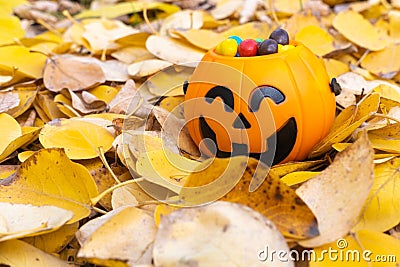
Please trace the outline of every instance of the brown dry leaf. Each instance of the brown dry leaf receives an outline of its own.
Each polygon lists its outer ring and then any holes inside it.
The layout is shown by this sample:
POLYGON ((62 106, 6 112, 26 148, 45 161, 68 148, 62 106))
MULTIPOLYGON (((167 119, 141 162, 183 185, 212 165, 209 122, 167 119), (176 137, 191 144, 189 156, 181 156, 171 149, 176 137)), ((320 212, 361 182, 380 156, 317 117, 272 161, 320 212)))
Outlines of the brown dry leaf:
POLYGON ((146 42, 146 46, 147 50, 157 57, 170 62, 174 64, 195 63, 199 62, 205 54, 204 50, 197 49, 190 45, 184 42, 165 36, 151 35, 146 42))
POLYGON ((101 67, 94 58, 73 56, 71 55, 64 55, 60 56, 55 56, 49 59, 44 69, 43 77, 46 88, 53 92, 59 92, 65 88, 73 91, 77 91, 89 88, 106 81, 106 77, 101 67))
POLYGON ((34 247, 22 241, 18 240, 8 240, 10 241, 0 242, 0 264, 7 266, 27 266, 28 263, 30 266, 45 267, 50 266, 67 267, 71 267, 71 265, 64 261, 50 254, 46 253, 41 250, 34 247))
MULTIPOLYGON (((109 104, 109 112, 120 114, 126 114, 127 111, 130 106, 133 105, 133 100, 136 96, 137 98, 138 91, 137 93, 135 82, 132 80, 127 80, 123 87, 120 90, 117 95, 113 98, 109 104)), ((136 104, 135 107, 139 105, 139 99, 136 104)))
MULTIPOLYGON (((248 191, 252 179, 258 179, 254 176, 256 168, 263 168, 263 166, 258 166, 258 161, 250 157, 246 170, 241 178, 232 190, 220 199, 221 200, 243 204, 261 213, 274 223, 282 234, 287 237, 301 239, 314 237, 318 234, 317 225, 313 213, 296 194, 294 190, 281 181, 273 172, 269 173, 260 186, 253 192, 248 191)), ((263 179, 265 177, 258 177, 263 179)))
POLYGON ((142 264, 150 264, 152 259, 151 255, 152 247, 156 233, 156 227, 153 218, 146 212, 140 209, 133 207, 123 207, 112 211, 101 217, 92 220, 82 226, 76 234, 76 236, 81 246, 79 250, 78 257, 86 258, 88 261, 98 265, 114 266, 123 262, 129 266, 136 266, 142 264))
POLYGON ((88 170, 80 164, 74 163, 66 156, 62 149, 54 149, 42 149, 27 159, 15 173, 6 179, 0 180, 0 202, 6 202, 18 204, 30 204, 39 206, 44 205, 50 205, 59 207, 73 212, 74 216, 68 223, 75 222, 89 215, 91 202, 90 199, 98 194, 96 186, 88 170))
POLYGON ((380 98, 379 93, 373 93, 363 98, 356 106, 350 106, 341 112, 335 120, 329 134, 319 143, 312 150, 309 155, 311 158, 320 156, 327 152, 331 149, 333 144, 341 142, 351 135, 358 127, 368 119, 375 113, 377 112, 379 106, 380 98))
POLYGON ((202 207, 179 209, 162 218, 154 243, 153 259, 156 266, 174 267, 178 262, 183 266, 295 266, 289 258, 285 261, 273 260, 269 258, 264 261, 258 259, 257 255, 267 246, 269 250, 282 251, 289 254, 289 249, 285 240, 274 224, 259 213, 243 205, 219 201, 202 207))
POLYGON ((307 181, 295 191, 314 213, 318 222, 319 236, 299 242, 302 246, 309 247, 316 247, 336 240, 346 235, 357 223, 365 202, 373 184, 373 156, 374 152, 365 132, 358 140, 342 152, 337 155, 334 161, 329 167, 313 178, 307 181))
MULTIPOLYGON (((94 169, 90 171, 91 174, 97 186, 99 193, 101 193, 105 190, 115 185, 117 183, 116 182, 110 173, 105 167, 101 166, 100 168, 94 169)), ((112 210, 111 201, 111 193, 106 195, 100 199, 99 204, 107 210, 112 210)))
POLYGON ((30 204, 16 204, 4 202, 0 202, 0 241, 2 241, 24 237, 37 235, 54 230, 60 227, 70 220, 73 216, 73 212, 54 206, 47 205, 41 206, 34 206, 30 204))
POLYGON ((361 62, 361 66, 369 71, 374 74, 382 78, 387 79, 392 79, 400 70, 400 44, 394 44, 389 46, 383 50, 375 52, 372 52, 365 56, 361 62))
POLYGON ((335 16, 332 23, 335 28, 349 40, 358 45, 364 48, 368 49, 372 51, 377 51, 381 50, 385 48, 387 44, 387 36, 383 34, 378 32, 370 22, 357 12, 350 10, 339 12, 336 16, 335 16), (351 24, 351 27, 348 25, 351 24))

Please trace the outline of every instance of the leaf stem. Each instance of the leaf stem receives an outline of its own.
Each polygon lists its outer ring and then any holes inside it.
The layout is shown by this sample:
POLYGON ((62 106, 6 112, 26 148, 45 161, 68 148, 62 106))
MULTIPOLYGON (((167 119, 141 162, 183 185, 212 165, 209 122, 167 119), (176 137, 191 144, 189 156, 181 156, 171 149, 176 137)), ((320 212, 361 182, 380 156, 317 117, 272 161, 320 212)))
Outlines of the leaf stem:
POLYGON ((91 202, 94 207, 103 197, 109 193, 113 192, 116 189, 120 187, 122 187, 126 185, 135 183, 145 180, 142 178, 138 178, 140 179, 129 180, 115 185, 100 193, 100 194, 93 198, 91 198, 91 202))
POLYGON ((117 183, 118 184, 122 183, 121 182, 112 170, 107 161, 104 155, 104 151, 102 146, 98 147, 98 153, 101 160, 106 168, 110 173, 112 177, 117 183))

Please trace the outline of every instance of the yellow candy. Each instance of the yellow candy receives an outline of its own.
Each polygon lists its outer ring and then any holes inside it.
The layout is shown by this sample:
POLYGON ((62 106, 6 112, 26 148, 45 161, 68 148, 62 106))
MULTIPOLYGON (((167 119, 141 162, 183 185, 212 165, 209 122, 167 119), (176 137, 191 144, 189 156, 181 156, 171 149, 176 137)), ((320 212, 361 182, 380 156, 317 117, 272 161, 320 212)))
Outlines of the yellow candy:
POLYGON ((295 48, 295 46, 289 44, 287 45, 278 44, 278 53, 281 52, 282 52, 295 48))
POLYGON ((232 56, 232 57, 236 55, 238 46, 237 42, 233 39, 226 39, 217 45, 215 51, 217 54, 227 56, 232 56))

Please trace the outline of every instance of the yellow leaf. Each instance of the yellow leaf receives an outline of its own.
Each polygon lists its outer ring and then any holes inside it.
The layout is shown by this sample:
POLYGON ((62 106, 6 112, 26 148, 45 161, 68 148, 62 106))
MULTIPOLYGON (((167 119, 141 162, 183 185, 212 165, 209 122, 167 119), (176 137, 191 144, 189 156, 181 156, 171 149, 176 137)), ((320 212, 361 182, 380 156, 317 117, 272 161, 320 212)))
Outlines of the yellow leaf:
POLYGON ((48 233, 32 237, 26 237, 21 240, 26 242, 48 253, 59 253, 63 249, 64 249, 67 244, 71 242, 71 241, 75 236, 76 231, 77 231, 79 226, 79 222, 75 222, 77 223, 69 224, 65 225, 55 231, 48 233))
POLYGON ((190 67, 182 67, 182 69, 178 68, 170 67, 158 73, 147 80, 146 84, 150 92, 155 95, 160 96, 176 96, 183 95, 183 91, 182 87, 185 81, 187 81, 192 74, 194 69, 190 67))
POLYGON ((200 29, 203 24, 203 12, 194 10, 183 10, 170 15, 164 19, 160 28, 159 33, 161 35, 170 35, 174 38, 174 30, 181 30, 200 29))
POLYGON ((378 232, 366 230, 362 230, 355 233, 355 235, 350 235, 331 243, 319 247, 314 249, 313 254, 315 255, 310 262, 310 267, 380 267, 384 266, 386 267, 397 266, 399 262, 400 248, 400 241, 386 234, 378 232), (328 256, 328 254, 323 255, 324 251, 337 251, 333 257, 328 256))
POLYGON ((400 68, 400 45, 393 44, 380 51, 368 53, 366 57, 365 56, 361 62, 361 66, 369 71, 374 74, 382 78, 387 79, 391 79, 399 72, 400 68))
POLYGON ((113 136, 103 127, 85 121, 75 120, 59 119, 48 123, 43 128, 39 137, 41 144, 46 148, 57 147, 65 149, 65 152, 70 159, 88 159, 98 157, 98 148, 103 147, 104 151, 108 151, 112 147, 112 143, 114 140, 113 136))
POLYGON ((221 35, 227 38, 230 36, 235 36, 233 35, 240 36, 243 40, 245 39, 268 38, 269 34, 271 33, 273 29, 271 28, 269 24, 261 22, 250 22, 245 24, 238 26, 233 27, 221 33, 221 35))
POLYGON ((7 113, 15 118, 19 117, 21 115, 30 108, 33 102, 34 101, 38 91, 36 85, 31 87, 26 87, 20 86, 22 87, 15 86, 13 92, 17 94, 19 98, 20 102, 19 102, 18 106, 8 110, 7 113))
POLYGON ((284 22, 284 28, 288 33, 290 38, 294 38, 294 37, 298 31, 307 26, 313 25, 316 26, 320 26, 320 23, 318 19, 312 14, 311 10, 307 12, 299 12, 294 14, 284 22))
POLYGON ((215 20, 219 20, 227 18, 233 14, 243 5, 243 1, 241 0, 229 0, 225 1, 222 1, 218 2, 218 4, 210 13, 215 20))
POLYGON ((24 129, 21 136, 18 137, 9 143, 0 154, 0 161, 4 160, 4 159, 15 151, 19 148, 28 144, 36 140, 40 132, 41 128, 35 127, 29 127, 24 129))
POLYGON ((390 10, 388 16, 389 14, 389 33, 391 38, 398 42, 400 41, 400 11, 396 10, 390 10))
POLYGON ((186 178, 200 163, 176 154, 166 148, 162 150, 154 150, 139 154, 136 166, 136 171, 146 180, 167 188, 175 192, 178 192, 186 180, 186 178))
POLYGON ((177 30, 173 31, 173 33, 182 37, 195 46, 205 50, 209 50, 215 47, 226 38, 220 34, 210 30, 202 29, 191 29, 187 31, 177 30))
POLYGON ((50 254, 48 254, 39 249, 24 242, 19 240, 8 240, 10 241, 0 242, 0 263, 9 266, 24 266, 41 267, 48 266, 67 267, 72 266, 66 262, 61 260, 50 254))
POLYGON ((0 202, 0 242, 11 239, 15 239, 23 237, 37 235, 57 229, 63 225, 73 217, 73 212, 57 207, 48 205, 44 206, 34 206, 30 204, 16 204, 4 202, 0 202))
POLYGON ((331 52, 335 50, 334 41, 333 37, 327 32, 319 26, 310 25, 305 27, 298 31, 295 37, 295 40, 301 42, 307 47, 314 53, 319 56, 322 56, 331 52))
POLYGON ((280 177, 282 177, 290 173, 300 171, 305 171, 310 169, 319 166, 325 162, 325 160, 316 160, 314 161, 293 162, 291 162, 285 163, 272 166, 272 167, 270 171, 275 173, 274 174, 280 177))
MULTIPOLYGON (((154 201, 154 198, 150 197, 142 188, 142 187, 137 184, 128 184, 124 186, 117 188, 113 191, 112 196, 111 203, 114 210, 123 206, 132 206, 144 204, 149 201, 154 201)), ((146 205, 146 207, 152 206, 150 205, 146 205)))
POLYGON ((6 46, 0 47, 0 71, 6 73, 13 74, 15 68, 17 71, 18 77, 23 78, 35 78, 33 79, 41 78, 44 65, 47 57, 42 54, 38 53, 30 52, 29 49, 21 46, 11 45, 13 46, 6 46))
MULTIPOLYGON (((0 134, 1 138, 0 145, 0 154, 3 154, 8 146, 9 146, 11 142, 22 135, 22 130, 20 126, 16 120, 12 117, 9 115, 5 113, 0 113, 0 123, 2 127, 0 129, 0 134)), ((5 157, 8 156, 7 154, 5 157)))
POLYGON ((279 12, 282 13, 284 13, 284 15, 290 15, 297 12, 302 10, 303 9, 303 5, 307 3, 310 0, 302 0, 301 2, 297 1, 287 0, 282 0, 278 1, 274 1, 273 4, 274 2, 273 8, 279 12))
POLYGON ((382 50, 386 47, 387 43, 386 39, 387 37, 377 31, 372 24, 361 15, 355 11, 347 10, 348 11, 343 11, 336 15, 333 21, 333 26, 342 34, 348 39, 354 43, 364 48, 374 51, 382 50))
POLYGON ((370 191, 373 181, 373 150, 365 132, 359 139, 345 150, 336 156, 334 161, 329 167, 313 178, 307 181, 295 191, 314 213, 318 222, 319 236, 299 242, 302 246, 309 247, 320 246, 327 243, 332 242, 345 235, 353 228, 361 214, 364 203, 370 191))
POLYGON ((184 118, 183 112, 183 103, 185 99, 185 97, 183 96, 171 96, 164 98, 160 103, 160 107, 168 111, 173 113, 177 118, 184 118))
MULTIPOLYGON (((25 33, 21 26, 20 20, 17 17, 13 16, 0 16, 0 45, 8 44, 12 44, 13 43, 18 39, 24 36, 25 33)), ((2 9, 4 8, 2 5, 2 9)))
POLYGON ((111 262, 118 264, 118 261, 125 262, 130 266, 135 266, 139 264, 150 264, 152 259, 151 250, 156 233, 156 228, 153 217, 144 211, 135 207, 124 207, 112 211, 105 215, 96 219, 90 221, 81 227, 76 235, 81 246, 77 256, 86 258, 91 262, 102 265, 111 266, 120 266, 122 265, 110 265, 111 262))
POLYGON ((92 177, 87 169, 81 165, 73 162, 66 156, 62 149, 44 149, 37 152, 25 161, 15 173, 8 178, 0 181, 0 202, 6 202, 20 204, 30 204, 39 206, 44 205, 53 205, 73 212, 74 216, 69 222, 70 224, 90 215, 90 198, 97 196, 97 189, 92 177))
POLYGON ((380 164, 375 167, 375 179, 371 191, 365 204, 363 214, 358 224, 352 229, 355 231, 365 229, 383 232, 397 225, 400 221, 400 175, 399 171, 400 165, 400 158, 395 158, 387 162, 380 164))
POLYGON ((392 100, 400 103, 400 87, 398 91, 395 87, 386 85, 387 84, 382 84, 372 90, 375 92, 378 92, 382 98, 384 98, 392 100))
POLYGON ((115 87, 110 86, 106 85, 101 85, 87 91, 88 92, 93 95, 97 97, 98 99, 102 100, 107 103, 111 102, 112 99, 117 95, 118 91, 115 87))
POLYGON ((165 36, 151 35, 146 42, 146 49, 154 55, 162 59, 170 62, 175 64, 190 63, 199 62, 205 54, 205 51, 194 47, 184 42, 165 36))
POLYGON ((0 7, 1 5, 0 14, 3 15, 8 15, 12 14, 13 10, 13 8, 19 5, 21 5, 27 3, 27 1, 25 0, 16 0, 12 1, 6 0, 0 0, 0 7))
POLYGON ((270 220, 246 206, 233 203, 218 201, 209 205, 193 208, 183 208, 173 212, 162 219, 154 242, 153 257, 155 266, 173 267, 180 263, 187 266, 256 266, 293 267, 294 263, 289 259, 285 262, 277 260, 271 261, 271 258, 263 260, 264 254, 269 252, 260 252, 267 248, 270 251, 279 251, 286 255, 290 252, 286 241, 270 220))
POLYGON ((132 76, 139 77, 143 77, 155 74, 156 73, 161 71, 166 68, 170 67, 173 64, 167 61, 156 59, 148 59, 142 61, 136 62, 128 66, 128 74, 132 76))
POLYGON ((123 3, 120 3, 102 7, 94 10, 85 10, 74 17, 80 19, 85 18, 96 17, 115 18, 124 15, 132 13, 141 12, 145 8, 148 10, 153 9, 157 9, 163 11, 168 14, 170 14, 178 11, 181 9, 177 6, 160 2, 127 2, 123 3))
POLYGON ((281 178, 281 182, 283 182, 289 186, 298 185, 296 184, 302 183, 312 178, 318 174, 319 174, 319 172, 307 171, 296 171, 298 172, 293 172, 286 175, 281 178))
POLYGON ((348 64, 346 64, 338 60, 337 60, 330 58, 323 58, 326 69, 330 79, 338 77, 338 76, 347 72, 350 70, 348 64))
POLYGON ((8 177, 14 173, 19 167, 19 165, 0 165, 0 180, 8 177))
POLYGON ((258 161, 250 157, 247 167, 242 177, 231 191, 221 198, 220 200, 238 203, 245 205, 259 212, 272 221, 281 233, 287 237, 299 239, 310 238, 316 236, 318 232, 314 214, 296 194, 294 190, 284 183, 272 172, 266 177, 268 170, 264 170, 264 177, 259 177, 255 176, 257 167, 259 172, 265 166, 258 166, 258 161), (250 192, 249 186, 253 179, 257 180, 261 178, 262 184, 254 191, 250 192))
POLYGON ((395 123, 380 129, 374 130, 372 130, 368 132, 368 136, 372 144, 373 148, 381 150, 386 152, 393 153, 400 153, 400 123, 395 123))
POLYGON ((158 227, 163 218, 174 211, 178 210, 181 207, 177 207, 165 204, 158 204, 155 209, 154 214, 155 223, 158 227))
POLYGON ((314 157, 319 156, 325 153, 331 149, 333 144, 341 142, 346 138, 352 134, 362 123, 369 119, 371 115, 377 111, 379 104, 380 97, 378 93, 372 93, 364 98, 364 99, 355 106, 350 106, 341 112, 336 119, 331 129, 329 134, 319 143, 315 146, 309 156, 310 157, 314 157))

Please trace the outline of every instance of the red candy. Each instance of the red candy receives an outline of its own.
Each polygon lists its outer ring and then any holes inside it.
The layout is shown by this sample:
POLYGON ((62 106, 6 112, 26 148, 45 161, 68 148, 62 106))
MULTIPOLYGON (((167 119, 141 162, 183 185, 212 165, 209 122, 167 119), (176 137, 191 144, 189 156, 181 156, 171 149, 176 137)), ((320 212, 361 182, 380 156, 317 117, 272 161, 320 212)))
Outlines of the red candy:
POLYGON ((255 40, 251 39, 246 39, 241 42, 238 48, 238 52, 241 57, 247 57, 256 56, 257 54, 258 48, 257 43, 255 40))

